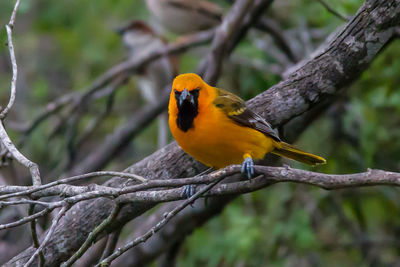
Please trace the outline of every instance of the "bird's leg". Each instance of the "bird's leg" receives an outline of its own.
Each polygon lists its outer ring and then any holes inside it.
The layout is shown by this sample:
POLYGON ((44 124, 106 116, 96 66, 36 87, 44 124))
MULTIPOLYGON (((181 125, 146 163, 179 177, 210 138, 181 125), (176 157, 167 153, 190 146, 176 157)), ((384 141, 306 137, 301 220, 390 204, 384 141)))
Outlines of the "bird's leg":
POLYGON ((242 174, 247 174, 248 179, 251 179, 254 175, 254 162, 250 154, 246 153, 243 156, 244 160, 242 164, 242 166, 241 170, 242 174))
POLYGON ((195 189, 195 185, 185 185, 180 195, 184 198, 187 199, 194 195, 196 190, 195 189))
MULTIPOLYGON (((184 186, 184 188, 181 193, 181 197, 183 197, 187 199, 194 195, 196 191, 196 185, 192 184, 193 185, 188 185, 184 186)), ((212 170, 212 168, 209 168, 204 171, 194 176, 196 177, 210 173, 212 170)))

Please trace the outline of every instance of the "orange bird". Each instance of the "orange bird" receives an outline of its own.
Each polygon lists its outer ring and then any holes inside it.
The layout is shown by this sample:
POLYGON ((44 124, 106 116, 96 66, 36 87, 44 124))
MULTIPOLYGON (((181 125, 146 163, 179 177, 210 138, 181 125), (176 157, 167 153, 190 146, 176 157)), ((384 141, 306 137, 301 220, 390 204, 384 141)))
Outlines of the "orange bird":
POLYGON ((183 150, 197 160, 210 167, 219 169, 232 164, 242 164, 242 173, 246 173, 250 179, 254 174, 254 160, 262 159, 269 152, 311 165, 327 163, 324 158, 298 149, 282 141, 269 124, 259 115, 247 108, 244 101, 239 97, 227 91, 213 87, 204 82, 199 75, 191 73, 178 75, 174 80, 170 96, 169 107, 169 124, 171 132, 183 150))

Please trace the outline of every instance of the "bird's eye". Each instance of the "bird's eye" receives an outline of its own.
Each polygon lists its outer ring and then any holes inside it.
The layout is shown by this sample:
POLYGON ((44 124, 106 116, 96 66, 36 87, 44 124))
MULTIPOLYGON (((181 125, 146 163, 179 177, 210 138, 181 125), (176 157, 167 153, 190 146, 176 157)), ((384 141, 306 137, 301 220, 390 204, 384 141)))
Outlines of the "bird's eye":
POLYGON ((180 95, 182 93, 180 92, 179 91, 175 89, 176 90, 174 90, 176 95, 180 95))

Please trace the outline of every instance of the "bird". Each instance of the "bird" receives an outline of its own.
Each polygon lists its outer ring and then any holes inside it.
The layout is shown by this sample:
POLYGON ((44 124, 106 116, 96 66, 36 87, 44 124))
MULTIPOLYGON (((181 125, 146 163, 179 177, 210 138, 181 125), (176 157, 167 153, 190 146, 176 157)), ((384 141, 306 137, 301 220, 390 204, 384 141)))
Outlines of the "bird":
POLYGON ((220 23, 223 12, 222 8, 211 2, 203 0, 146 0, 147 7, 153 16, 160 25, 163 30, 167 30, 176 34, 190 34, 201 30, 205 30, 214 27, 220 23))
MULTIPOLYGON (((168 43, 163 37, 158 35, 146 22, 139 20, 133 20, 116 30, 122 36, 122 42, 126 49, 128 58, 132 60, 138 60, 138 58, 147 56, 153 52, 159 50, 164 49, 168 43)), ((177 60, 173 57, 163 56, 140 68, 138 75, 138 88, 142 96, 148 103, 153 104, 158 100, 157 96, 164 87, 168 85, 176 74, 177 70, 177 60)), ((166 146, 168 139, 168 118, 166 112, 158 116, 158 147, 160 148, 166 146)))
POLYGON ((254 161, 263 159, 267 153, 271 153, 311 165, 325 164, 326 160, 319 156, 300 150, 289 144, 282 141, 278 135, 266 120, 246 106, 245 101, 238 96, 225 90, 210 86, 199 76, 193 73, 179 74, 173 81, 168 108, 169 116, 169 126, 172 134, 181 148, 188 154, 205 165, 215 169, 220 169, 232 164, 242 164, 241 172, 250 179, 254 176, 254 161))

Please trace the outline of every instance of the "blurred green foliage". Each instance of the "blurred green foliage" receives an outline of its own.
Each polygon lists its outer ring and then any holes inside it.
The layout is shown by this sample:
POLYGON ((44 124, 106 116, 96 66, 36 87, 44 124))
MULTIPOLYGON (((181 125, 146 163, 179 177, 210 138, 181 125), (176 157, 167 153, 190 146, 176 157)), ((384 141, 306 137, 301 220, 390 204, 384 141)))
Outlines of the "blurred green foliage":
MULTIPOLYGON (((381 187, 343 190, 330 192, 306 186, 287 184, 276 184, 267 189, 240 197, 225 209, 222 215, 212 220, 189 237, 181 249, 178 259, 178 266, 263 266, 267 263, 273 266, 365 266, 372 264, 385 265, 398 262, 399 244, 396 238, 400 231, 400 202, 398 188, 381 187)), ((66 93, 82 90, 107 69, 124 59, 124 49, 114 29, 133 18, 151 20, 143 1, 82 0, 75 1, 23 0, 21 4, 15 29, 14 40, 20 72, 17 102, 9 120, 21 122, 31 121, 46 103, 66 93)), ((356 83, 344 91, 339 102, 339 112, 330 110, 309 127, 296 144, 301 147, 327 158, 328 164, 313 170, 330 173, 348 173, 365 171, 368 167, 396 171, 400 170, 400 93, 397 89, 400 83, 400 43, 397 39, 379 55, 368 71, 364 72, 356 83)), ((320 30, 325 33, 325 37, 343 23, 326 10, 317 0, 275 1, 268 14, 276 18, 284 29, 298 29, 304 27, 320 30)), ((245 99, 250 98, 278 82, 280 77, 244 66, 227 63, 219 86, 233 89, 245 99)), ((64 136, 57 136, 50 140, 43 137, 49 135, 56 121, 50 120, 34 131, 27 141, 23 150, 48 172, 55 168, 66 147, 64 136)), ((90 145, 101 142, 106 134, 125 121, 143 104, 136 90, 136 84, 135 79, 119 90, 115 100, 118 104, 112 114, 97 130, 90 145)), ((110 165, 109 169, 121 169, 151 153, 156 150, 157 126, 155 122, 132 142, 127 152, 110 165)), ((8 92, 10 77, 7 46, 1 45, 0 50, 0 84, 3 89, 0 95, 1 103, 6 103, 9 96, 8 92)), ((236 52, 244 57, 263 60, 267 63, 276 63, 268 53, 254 47, 252 42, 245 39, 236 52)), ((359 0, 335 0, 328 3, 342 14, 353 15, 363 2, 359 0)), ((194 71, 201 57, 201 53, 187 53, 181 57, 180 72, 194 71)), ((0 24, 4 25, 8 21, 13 5, 12 1, 0 1, 0 24)), ((104 105, 104 100, 97 102, 79 127, 83 128, 104 105)), ((0 43, 6 43, 6 35, 3 28, 0 37, 0 43)), ((290 162, 291 167, 308 168, 303 165, 290 162)), ((13 139, 18 139, 18 133, 11 131, 13 139)), ((311 42, 314 49, 318 42, 311 42)))

